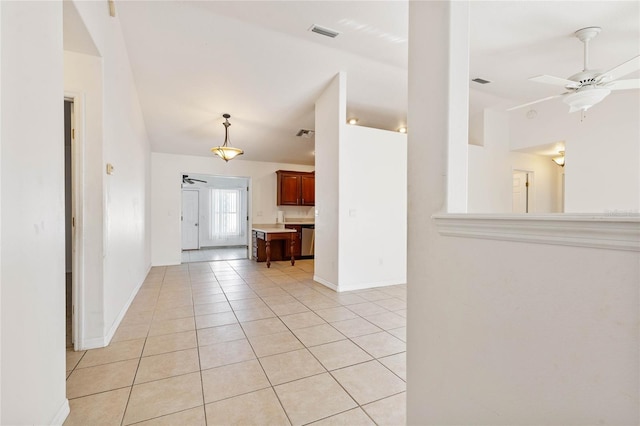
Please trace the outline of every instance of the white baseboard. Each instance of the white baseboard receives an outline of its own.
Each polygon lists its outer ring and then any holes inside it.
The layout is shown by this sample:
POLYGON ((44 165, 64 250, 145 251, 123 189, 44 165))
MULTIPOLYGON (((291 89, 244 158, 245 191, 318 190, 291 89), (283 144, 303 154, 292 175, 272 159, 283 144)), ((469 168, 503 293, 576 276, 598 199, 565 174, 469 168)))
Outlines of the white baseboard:
POLYGON ((354 291, 395 285, 406 284, 406 280, 404 281, 393 280, 383 281, 371 283, 364 283, 346 286, 346 285, 339 286, 334 284, 319 277, 314 275, 313 280, 337 292, 354 291))
POLYGON ((313 280, 335 291, 339 291, 338 288, 338 286, 317 276, 318 275, 314 275, 313 280))
POLYGON ((134 299, 144 282, 150 270, 150 265, 146 272, 144 277, 132 292, 129 298, 123 307, 104 338, 106 347, 109 344, 118 328, 122 320, 126 314, 134 299))
POLYGON ((147 265, 147 270, 142 280, 132 292, 129 298, 123 307, 107 333, 102 337, 88 339, 84 339, 79 342, 79 350, 84 350, 100 348, 108 346, 121 322, 138 292, 151 269, 151 265, 147 265))
POLYGON ((70 409, 69 402, 67 398, 65 398, 63 403, 54 417, 50 424, 53 426, 57 426, 62 425, 70 413, 70 409))
POLYGON ((78 346, 78 350, 85 350, 102 348, 108 346, 104 337, 95 337, 97 338, 85 339, 80 341, 78 346))
POLYGON ((363 290, 396 285, 406 284, 406 280, 402 281, 398 280, 390 280, 386 281, 382 281, 373 283, 364 283, 348 286, 340 286, 338 292, 350 291, 363 290))

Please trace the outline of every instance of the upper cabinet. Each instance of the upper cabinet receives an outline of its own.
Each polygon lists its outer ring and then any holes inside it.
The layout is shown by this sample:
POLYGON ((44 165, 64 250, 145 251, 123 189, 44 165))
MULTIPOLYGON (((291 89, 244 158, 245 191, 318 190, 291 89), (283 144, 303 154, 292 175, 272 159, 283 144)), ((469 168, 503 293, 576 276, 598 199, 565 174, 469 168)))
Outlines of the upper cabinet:
POLYGON ((315 172, 304 172, 280 170, 276 171, 277 177, 277 205, 315 206, 315 172))

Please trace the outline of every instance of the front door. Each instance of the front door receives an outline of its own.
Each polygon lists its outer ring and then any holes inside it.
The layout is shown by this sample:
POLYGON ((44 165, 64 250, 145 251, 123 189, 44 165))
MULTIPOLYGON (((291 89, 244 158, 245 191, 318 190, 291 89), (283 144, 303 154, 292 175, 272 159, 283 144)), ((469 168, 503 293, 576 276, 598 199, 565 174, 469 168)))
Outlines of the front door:
POLYGON ((199 249, 199 191, 195 190, 182 190, 182 250, 195 250, 199 249))

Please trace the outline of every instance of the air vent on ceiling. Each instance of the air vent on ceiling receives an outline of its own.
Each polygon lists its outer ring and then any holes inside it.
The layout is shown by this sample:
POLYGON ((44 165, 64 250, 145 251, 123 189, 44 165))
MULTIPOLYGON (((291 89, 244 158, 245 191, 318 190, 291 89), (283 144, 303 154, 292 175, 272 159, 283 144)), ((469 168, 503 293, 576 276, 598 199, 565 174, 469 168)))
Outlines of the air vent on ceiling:
POLYGON ((486 84, 491 83, 491 81, 480 78, 475 78, 471 80, 473 81, 480 84, 486 84))
POLYGON ((310 138, 314 135, 315 132, 312 130, 304 129, 300 129, 297 133, 296 135, 297 137, 310 138))
POLYGON ((328 29, 329 28, 319 26, 314 24, 309 29, 309 30, 318 34, 332 38, 333 38, 337 37, 340 33, 334 30, 328 29))

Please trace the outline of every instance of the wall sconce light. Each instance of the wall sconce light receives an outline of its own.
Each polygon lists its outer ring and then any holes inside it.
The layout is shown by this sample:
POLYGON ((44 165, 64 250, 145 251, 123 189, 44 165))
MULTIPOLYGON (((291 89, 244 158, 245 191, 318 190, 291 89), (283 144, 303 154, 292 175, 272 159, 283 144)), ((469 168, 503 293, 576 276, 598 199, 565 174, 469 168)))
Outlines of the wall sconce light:
POLYGON ((400 133, 406 134, 407 132, 407 128, 404 126, 400 127, 396 130, 400 133))
POLYGON ((562 167, 564 167, 565 163, 565 151, 559 151, 560 156, 552 158, 552 162, 553 161, 558 165, 562 167))
POLYGON ((354 125, 358 123, 358 118, 354 117, 347 119, 348 124, 354 125))
POLYGON ((242 149, 232 147, 228 146, 229 139, 228 134, 228 129, 231 124, 229 122, 230 115, 225 113, 223 116, 225 118, 225 122, 223 124, 225 128, 225 139, 223 145, 217 147, 211 148, 211 152, 218 156, 227 162, 235 157, 244 153, 242 149))

